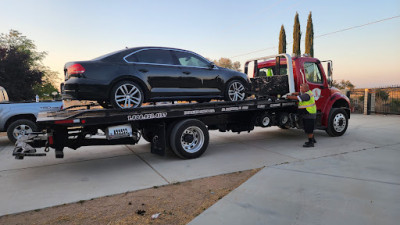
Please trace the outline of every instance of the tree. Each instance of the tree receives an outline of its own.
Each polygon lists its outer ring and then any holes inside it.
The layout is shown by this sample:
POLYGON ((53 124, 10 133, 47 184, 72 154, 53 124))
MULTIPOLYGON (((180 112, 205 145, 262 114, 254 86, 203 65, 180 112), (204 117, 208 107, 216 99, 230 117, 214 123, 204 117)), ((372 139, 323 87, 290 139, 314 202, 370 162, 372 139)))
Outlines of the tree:
POLYGON ((54 87, 53 83, 55 83, 58 76, 53 74, 55 73, 42 65, 42 61, 47 53, 37 51, 36 46, 33 41, 24 36, 16 30, 10 30, 9 34, 0 34, 0 85, 4 87, 7 91, 11 100, 15 101, 28 100, 33 100, 39 86, 50 84, 54 87))
POLYGON ((387 101, 389 99, 389 95, 386 91, 381 89, 377 89, 376 92, 376 97, 384 101, 387 101))
POLYGON ((301 51, 300 46, 301 38, 302 32, 301 34, 300 27, 299 16, 297 12, 296 13, 294 21, 293 36, 293 53, 298 56, 302 55, 301 54, 301 51))
POLYGON ((308 17, 307 24, 306 32, 305 43, 305 54, 307 54, 312 57, 314 57, 314 52, 313 43, 314 35, 313 26, 312 17, 312 13, 310 12, 308 17))
POLYGON ((281 25, 281 28, 279 38, 279 54, 284 53, 286 53, 286 37, 285 30, 283 25, 281 25))
POLYGON ((342 80, 340 81, 334 80, 332 84, 332 86, 337 88, 340 89, 346 89, 346 88, 350 89, 350 90, 355 88, 355 86, 348 80, 342 80))
POLYGON ((57 72, 53 71, 46 67, 41 68, 41 69, 44 73, 42 79, 42 83, 38 84, 33 87, 35 94, 38 94, 41 99, 51 99, 53 98, 52 94, 53 92, 57 92, 58 94, 58 89, 56 88, 58 85, 60 81, 59 77, 57 72))
POLYGON ((216 64, 218 66, 223 67, 229 69, 235 70, 241 72, 241 68, 240 70, 241 65, 239 61, 232 62, 232 60, 228 58, 223 58, 223 57, 218 60, 213 60, 214 64, 216 64))

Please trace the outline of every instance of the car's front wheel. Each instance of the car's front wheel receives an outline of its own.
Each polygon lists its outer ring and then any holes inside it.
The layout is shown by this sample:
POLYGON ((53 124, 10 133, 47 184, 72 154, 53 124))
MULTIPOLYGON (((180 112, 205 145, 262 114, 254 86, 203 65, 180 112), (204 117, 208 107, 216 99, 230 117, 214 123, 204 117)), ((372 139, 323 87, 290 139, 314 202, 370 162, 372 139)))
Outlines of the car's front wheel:
POLYGON ((110 101, 113 107, 116 108, 127 109, 140 107, 143 102, 144 98, 144 94, 139 85, 131 81, 124 81, 117 83, 113 88, 111 92, 110 101))
POLYGON ((246 97, 245 88, 246 90, 244 83, 238 80, 231 80, 226 87, 224 96, 225 101, 240 101, 245 99, 246 97))

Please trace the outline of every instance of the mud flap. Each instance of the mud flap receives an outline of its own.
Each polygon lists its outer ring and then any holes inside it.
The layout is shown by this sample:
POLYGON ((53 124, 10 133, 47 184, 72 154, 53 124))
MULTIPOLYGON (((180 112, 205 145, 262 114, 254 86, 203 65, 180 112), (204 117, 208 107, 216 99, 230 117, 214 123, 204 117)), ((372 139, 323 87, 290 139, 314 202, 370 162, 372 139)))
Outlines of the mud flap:
POLYGON ((157 125, 153 127, 152 126, 152 131, 155 134, 151 142, 151 153, 163 156, 165 155, 166 145, 166 127, 164 123, 161 123, 157 125))

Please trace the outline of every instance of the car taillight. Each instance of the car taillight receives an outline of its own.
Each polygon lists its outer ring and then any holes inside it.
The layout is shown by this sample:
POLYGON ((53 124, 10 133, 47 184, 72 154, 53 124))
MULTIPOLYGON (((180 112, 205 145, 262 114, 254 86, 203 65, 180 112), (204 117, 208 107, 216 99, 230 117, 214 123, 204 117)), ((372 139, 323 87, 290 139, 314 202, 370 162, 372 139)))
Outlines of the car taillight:
POLYGON ((74 75, 72 76, 76 75, 75 76, 79 74, 83 74, 85 72, 85 68, 80 64, 74 64, 70 66, 67 69, 67 73, 69 76, 74 75))

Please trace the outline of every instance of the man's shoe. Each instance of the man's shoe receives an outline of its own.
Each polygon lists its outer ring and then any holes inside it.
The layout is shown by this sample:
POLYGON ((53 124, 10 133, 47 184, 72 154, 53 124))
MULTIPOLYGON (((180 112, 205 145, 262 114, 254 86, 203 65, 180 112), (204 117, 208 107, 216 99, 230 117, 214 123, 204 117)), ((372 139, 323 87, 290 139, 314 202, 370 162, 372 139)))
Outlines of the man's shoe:
POLYGON ((305 147, 314 147, 314 143, 312 142, 304 142, 306 143, 302 146, 305 147))

